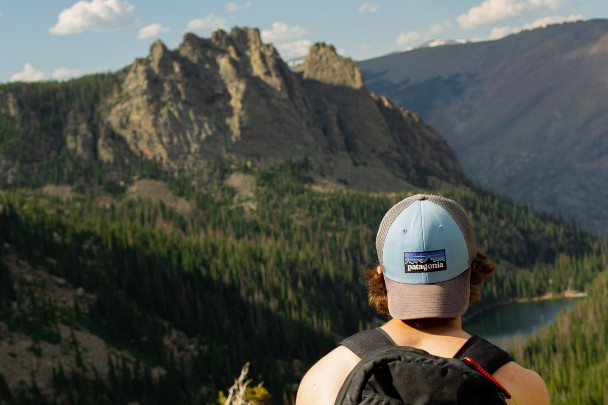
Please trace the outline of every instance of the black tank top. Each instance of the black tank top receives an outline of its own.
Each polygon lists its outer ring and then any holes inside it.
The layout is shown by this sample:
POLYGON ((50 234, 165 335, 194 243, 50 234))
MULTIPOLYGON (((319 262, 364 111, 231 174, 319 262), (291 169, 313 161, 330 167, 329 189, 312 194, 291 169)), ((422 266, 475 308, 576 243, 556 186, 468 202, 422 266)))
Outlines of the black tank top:
MULTIPOLYGON (((483 338, 473 334, 465 343, 457 353, 453 357, 459 359, 469 357, 484 368, 488 373, 492 374, 505 364, 514 360, 507 352, 483 338)), ((340 344, 345 346, 362 359, 364 354, 379 348, 384 347, 397 346, 386 332, 379 327, 374 329, 364 330, 341 341, 340 344)))

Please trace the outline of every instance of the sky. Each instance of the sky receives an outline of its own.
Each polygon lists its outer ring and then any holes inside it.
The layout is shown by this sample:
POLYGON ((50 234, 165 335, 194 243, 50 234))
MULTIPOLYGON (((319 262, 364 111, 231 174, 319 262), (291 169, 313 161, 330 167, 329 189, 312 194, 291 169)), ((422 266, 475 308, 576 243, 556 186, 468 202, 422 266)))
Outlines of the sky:
POLYGON ((176 49, 187 31, 206 38, 216 29, 229 30, 233 27, 254 27, 260 30, 264 43, 273 43, 285 61, 305 56, 310 45, 317 42, 332 43, 340 54, 356 60, 364 60, 394 52, 407 50, 429 41, 446 40, 478 41, 497 39, 510 34, 551 24, 608 17, 608 0, 375 0, 363 1, 331 0, 282 1, 274 0, 177 0, 171 1, 137 0, 0 0, 0 83, 17 81, 64 80, 96 72, 116 71, 132 63, 135 58, 147 56, 151 43, 160 38, 170 49, 176 49))

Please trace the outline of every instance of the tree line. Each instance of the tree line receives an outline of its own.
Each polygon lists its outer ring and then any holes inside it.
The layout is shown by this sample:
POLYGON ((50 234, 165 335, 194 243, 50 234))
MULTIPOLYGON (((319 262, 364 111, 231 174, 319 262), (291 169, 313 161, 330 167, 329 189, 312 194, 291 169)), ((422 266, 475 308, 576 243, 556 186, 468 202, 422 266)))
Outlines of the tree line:
MULTIPOLYGON (((87 398, 97 389, 101 398, 161 402, 160 392, 168 392, 185 403, 213 403, 219 391, 231 385, 234 377, 246 362, 251 362, 251 375, 263 382, 277 403, 289 403, 302 373, 319 357, 333 347, 340 338, 372 325, 376 316, 368 306, 361 278, 361 266, 377 260, 374 249, 376 229, 387 208, 407 194, 377 194, 348 190, 314 192, 305 162, 294 162, 275 169, 251 169, 249 174, 257 180, 253 209, 244 209, 235 199, 235 192, 222 182, 231 170, 219 162, 213 170, 215 180, 197 188, 196 183, 149 168, 150 173, 167 182, 176 193, 186 198, 196 206, 189 215, 181 215, 159 201, 127 200, 118 198, 108 207, 100 206, 90 193, 66 202, 17 190, 3 192, 0 201, 0 241, 14 248, 23 259, 95 294, 95 300, 89 305, 58 313, 41 300, 36 307, 24 304, 32 299, 11 293, 10 281, 2 282, 3 307, 14 327, 42 340, 57 339, 53 331, 59 322, 92 331, 110 342, 139 354, 140 367, 113 365, 114 379, 100 375, 99 380, 82 377, 87 373, 57 371, 58 393, 72 392, 75 398, 87 398), (196 340, 197 350, 187 360, 173 356, 163 342, 169 332, 165 322, 196 340), (147 369, 158 366, 165 370, 164 378, 146 379, 147 369), (127 391, 125 381, 135 381, 139 391, 127 391), (31 331, 27 319, 41 326, 42 330, 31 331)), ((471 213, 481 246, 499 263, 499 271, 487 281, 481 300, 474 305, 477 311, 512 299, 582 288, 599 274, 598 266, 590 264, 606 246, 572 226, 535 213, 478 190, 445 188, 435 192, 456 199, 471 213)), ((1 271, 2 281, 11 277, 7 271, 1 271)))

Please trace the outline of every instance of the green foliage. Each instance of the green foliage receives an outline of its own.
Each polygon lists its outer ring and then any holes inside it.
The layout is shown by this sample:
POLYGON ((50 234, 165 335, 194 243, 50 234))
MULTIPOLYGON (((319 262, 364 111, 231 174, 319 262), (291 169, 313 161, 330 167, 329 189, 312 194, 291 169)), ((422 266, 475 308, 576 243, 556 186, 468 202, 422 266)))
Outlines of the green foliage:
MULTIPOLYGON (((8 268, 4 262, 0 260, 0 315, 5 316, 11 304, 16 298, 16 294, 14 289, 13 282, 10 272, 8 268)), ((0 256, 2 253, 2 248, 0 245, 0 256)))
POLYGON ((255 386, 250 386, 251 381, 248 377, 249 367, 249 363, 246 363, 243 367, 240 374, 228 391, 228 397, 223 391, 219 391, 216 403, 222 405, 266 405, 270 403, 271 396, 267 389, 261 383, 255 386))
POLYGON ((261 385, 258 385, 253 387, 248 387, 246 391, 246 396, 247 400, 253 404, 265 404, 269 403, 271 396, 267 389, 261 385))
POLYGON ((0 401, 3 402, 7 402, 11 400, 12 399, 12 395, 9 388, 7 383, 3 375, 0 372, 0 401))
POLYGON ((69 184, 78 189, 88 188, 92 185, 100 186, 104 191, 114 194, 124 191, 121 186, 122 174, 129 174, 129 169, 120 158, 111 166, 103 164, 95 157, 96 147, 90 146, 91 159, 80 157, 67 149, 68 139, 76 139, 81 127, 91 138, 90 142, 93 146, 102 131, 108 132, 100 116, 101 100, 115 89, 118 84, 118 77, 114 74, 95 74, 64 82, 24 83, 13 83, 0 85, 0 99, 3 105, 12 107, 0 109, 0 154, 11 169, 0 176, 0 186, 5 187, 39 187, 49 183, 69 184))
MULTIPOLYGON (((229 386, 231 373, 246 361, 251 361, 253 375, 261 375, 276 402, 288 401, 294 394, 289 388, 298 382, 306 368, 335 345, 336 340, 371 324, 375 315, 368 306, 360 271, 364 264, 376 260, 374 244, 378 224, 387 209, 406 195, 389 195, 350 191, 313 192, 305 163, 293 162, 281 168, 251 171, 256 179, 255 209, 246 211, 234 203, 232 191, 221 184, 228 170, 224 163, 209 171, 217 178, 201 186, 187 179, 167 175, 154 165, 146 166, 149 173, 168 182, 171 188, 197 205, 193 213, 182 216, 160 202, 124 200, 102 208, 91 197, 64 203, 49 199, 36 199, 17 192, 6 192, 0 199, 0 243, 8 243, 33 266, 40 265, 97 296, 92 304, 77 308, 70 321, 95 333, 117 346, 135 352, 140 363, 137 367, 114 364, 111 379, 58 375, 56 385, 63 387, 63 394, 85 399, 91 394, 108 401, 149 399, 152 404, 168 392, 183 403, 214 402, 219 389, 229 386), (188 334, 197 344, 188 360, 170 355, 163 343, 168 332, 166 324, 188 334), (147 378, 153 365, 167 370, 162 379, 147 378)), ((460 202, 471 213, 479 235, 478 241, 501 265, 499 273, 489 279, 478 308, 521 297, 580 288, 599 273, 598 267, 586 264, 604 246, 574 228, 504 202, 491 195, 463 189, 438 190, 460 202)))
POLYGON ((608 287, 608 252, 605 250, 596 256, 584 261, 584 265, 603 271, 588 289, 588 297, 584 299, 571 310, 561 313, 551 326, 543 329, 527 341, 514 349, 514 356, 526 366, 538 372, 546 381, 553 404, 605 404, 608 400, 608 389, 606 383, 608 376, 608 298, 606 294, 608 287))

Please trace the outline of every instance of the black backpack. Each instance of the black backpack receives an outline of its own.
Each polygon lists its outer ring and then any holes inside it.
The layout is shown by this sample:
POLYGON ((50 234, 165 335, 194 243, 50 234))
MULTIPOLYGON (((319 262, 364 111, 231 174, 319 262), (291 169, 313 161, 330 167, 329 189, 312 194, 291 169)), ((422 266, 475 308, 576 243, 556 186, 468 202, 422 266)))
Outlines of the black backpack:
POLYGON ((504 405, 510 396, 491 376, 498 368, 512 360, 509 354, 479 336, 472 336, 453 358, 445 358, 434 356, 425 351, 412 347, 396 346, 388 335, 379 328, 364 331, 345 339, 341 343, 360 357, 360 361, 347 377, 339 392, 335 405, 352 405, 356 404, 377 405, 468 404, 504 405))

